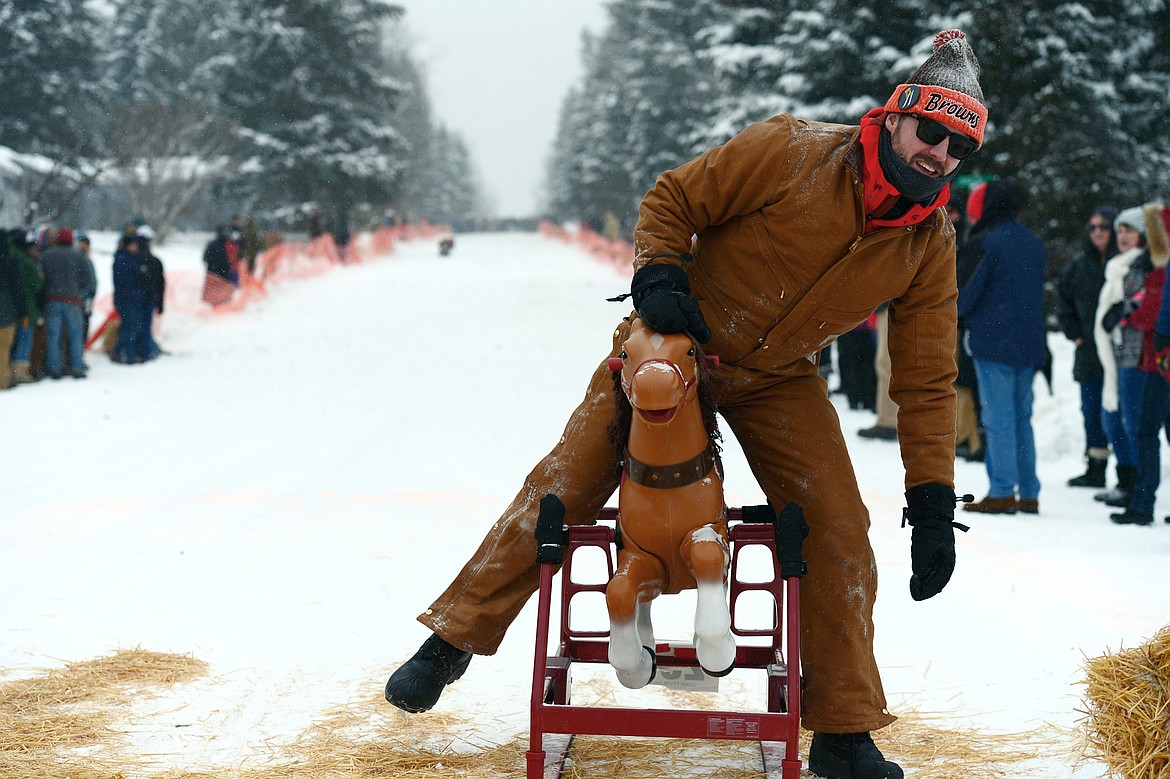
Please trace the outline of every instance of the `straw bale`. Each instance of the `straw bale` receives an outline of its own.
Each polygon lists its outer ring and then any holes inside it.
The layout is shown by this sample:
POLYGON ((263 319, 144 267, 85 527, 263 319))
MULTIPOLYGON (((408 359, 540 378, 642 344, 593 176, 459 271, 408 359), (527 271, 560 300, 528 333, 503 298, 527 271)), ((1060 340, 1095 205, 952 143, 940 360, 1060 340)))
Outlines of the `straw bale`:
POLYGON ((1083 717, 1079 722, 1084 758, 1098 760, 1105 764, 1109 776, 1127 779, 1165 779, 1170 776, 1170 625, 1166 625, 1150 640, 1135 648, 1111 652, 1085 661, 1085 689, 1083 717))

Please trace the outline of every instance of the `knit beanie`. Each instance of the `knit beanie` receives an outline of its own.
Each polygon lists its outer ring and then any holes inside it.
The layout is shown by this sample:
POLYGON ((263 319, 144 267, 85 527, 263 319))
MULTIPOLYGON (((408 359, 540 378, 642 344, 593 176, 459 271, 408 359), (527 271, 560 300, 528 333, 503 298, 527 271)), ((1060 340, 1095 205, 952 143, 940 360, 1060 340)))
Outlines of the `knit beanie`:
POLYGON ((963 32, 959 30, 946 30, 935 35, 933 54, 902 84, 896 88, 885 106, 885 112, 915 114, 936 121, 952 130, 972 138, 982 147, 987 114, 983 93, 979 83, 980 66, 963 32))
POLYGON ((1023 208, 1027 205, 1029 198, 1027 190, 1016 179, 1010 177, 1002 179, 997 179, 988 183, 985 192, 985 199, 980 221, 994 223, 1010 219, 1015 219, 1023 208))
POLYGON ((1122 210, 1116 218, 1114 224, 1115 233, 1119 225, 1125 225, 1140 233, 1144 239, 1147 233, 1146 224, 1143 208, 1141 205, 1122 210))
POLYGON ((988 186, 987 182, 981 182, 975 186, 969 194, 966 203, 966 214, 967 218, 970 222, 975 223, 981 219, 983 214, 986 195, 986 191, 988 186))

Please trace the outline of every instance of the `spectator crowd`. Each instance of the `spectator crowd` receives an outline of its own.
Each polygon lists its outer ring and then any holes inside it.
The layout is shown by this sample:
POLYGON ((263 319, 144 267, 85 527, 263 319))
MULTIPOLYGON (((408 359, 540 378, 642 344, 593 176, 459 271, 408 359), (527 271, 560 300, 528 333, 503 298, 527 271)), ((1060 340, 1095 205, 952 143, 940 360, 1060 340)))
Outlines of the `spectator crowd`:
MULTIPOLYGON (((155 232, 148 224, 133 221, 121 232, 113 255, 112 272, 114 314, 91 333, 91 317, 98 288, 89 235, 67 226, 45 226, 33 231, 14 228, 0 234, 0 390, 45 379, 86 379, 89 369, 85 353, 100 336, 111 361, 128 366, 149 362, 166 353, 155 339, 156 322, 165 311, 166 275, 162 261, 153 251, 155 232)), ((207 272, 202 299, 214 308, 230 300, 242 273, 250 272, 261 247, 253 222, 235 217, 229 226, 217 228, 216 236, 206 247, 203 257, 207 272)), ((277 231, 274 240, 283 240, 277 231)))
MULTIPOLYGON (((1154 498, 1160 482, 1161 430, 1170 442, 1170 300, 1164 301, 1165 268, 1170 257, 1170 209, 1158 200, 1119 209, 1104 205, 1093 209, 1084 222, 1082 249, 1062 270, 1055 284, 1055 320, 1075 348, 1071 375, 1079 387, 1087 469, 1067 480, 1068 487, 1096 488, 1095 501, 1121 510, 1109 515, 1114 524, 1153 524, 1154 498), (1114 463, 1115 483, 1109 487, 1109 461, 1114 463)), ((987 496, 964 506, 967 511, 989 514, 1040 513, 1040 489, 1032 424, 1033 387, 1038 373, 1052 386, 1052 357, 1046 342, 1045 275, 1049 259, 1043 242, 1021 222, 1029 196, 1023 184, 1009 177, 954 192, 946 209, 957 234, 956 270, 959 322, 956 434, 956 457, 985 464, 988 480, 987 496)), ((863 325, 837 342, 838 392, 844 393, 851 408, 875 411, 875 424, 859 431, 862 438, 897 441, 897 407, 889 398, 889 354, 883 335, 888 308, 884 305, 863 325)), ((825 353, 822 372, 828 375, 833 363, 825 353)))

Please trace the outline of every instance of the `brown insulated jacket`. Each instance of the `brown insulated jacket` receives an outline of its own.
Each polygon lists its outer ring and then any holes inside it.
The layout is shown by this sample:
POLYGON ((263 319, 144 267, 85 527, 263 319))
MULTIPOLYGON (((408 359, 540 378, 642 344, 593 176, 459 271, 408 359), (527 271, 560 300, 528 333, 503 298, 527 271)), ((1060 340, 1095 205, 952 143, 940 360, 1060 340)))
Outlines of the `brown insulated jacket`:
POLYGON ((635 233, 636 267, 660 255, 695 255, 684 268, 713 337, 706 350, 728 363, 768 374, 798 359, 814 359, 820 349, 867 318, 884 301, 890 300, 889 336, 892 370, 890 395, 900 408, 898 426, 907 487, 933 482, 953 485, 955 413, 954 395, 956 322, 955 231, 940 208, 929 212, 920 223, 865 231, 863 152, 858 127, 811 122, 784 115, 751 126, 729 142, 676 169, 662 174, 643 200, 635 233))

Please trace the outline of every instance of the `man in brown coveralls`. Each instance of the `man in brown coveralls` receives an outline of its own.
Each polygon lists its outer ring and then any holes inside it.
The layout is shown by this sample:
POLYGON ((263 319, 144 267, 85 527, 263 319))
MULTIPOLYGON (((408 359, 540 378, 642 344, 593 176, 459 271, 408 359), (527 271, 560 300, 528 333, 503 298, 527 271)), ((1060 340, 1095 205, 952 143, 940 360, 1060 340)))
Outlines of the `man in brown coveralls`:
MULTIPOLYGON (((823 778, 898 779, 904 772, 880 753, 868 734, 891 723, 874 654, 872 613, 878 577, 868 536, 869 514, 862 502, 837 416, 815 362, 820 349, 889 300, 890 394, 899 406, 898 433, 906 475, 907 519, 912 526, 910 594, 918 601, 940 593, 954 570, 955 333, 956 329, 955 231, 943 212, 960 160, 982 145, 986 116, 977 60, 961 31, 938 34, 933 54, 886 102, 863 117, 860 127, 811 122, 784 115, 751 126, 730 141, 659 177, 641 204, 635 235, 636 260, 631 287, 636 313, 659 332, 688 331, 721 358, 719 410, 741 446, 762 489, 774 505, 801 504, 811 530, 804 547, 809 571, 801 586, 802 656, 806 692, 803 725, 814 732, 809 768, 823 778)), ((492 654, 538 583, 535 531, 539 499, 551 492, 564 501, 567 524, 591 523, 618 485, 620 465, 605 432, 614 409, 610 371, 604 359, 556 447, 529 475, 518 495, 449 588, 418 618, 435 633, 387 682, 386 698, 408 712, 433 707, 445 686, 462 676, 472 654, 492 654)), ((629 328, 628 319, 615 330, 612 355, 617 354, 629 328)))

